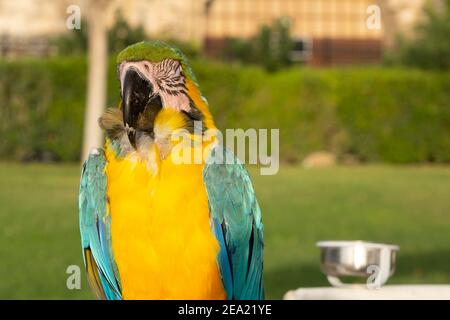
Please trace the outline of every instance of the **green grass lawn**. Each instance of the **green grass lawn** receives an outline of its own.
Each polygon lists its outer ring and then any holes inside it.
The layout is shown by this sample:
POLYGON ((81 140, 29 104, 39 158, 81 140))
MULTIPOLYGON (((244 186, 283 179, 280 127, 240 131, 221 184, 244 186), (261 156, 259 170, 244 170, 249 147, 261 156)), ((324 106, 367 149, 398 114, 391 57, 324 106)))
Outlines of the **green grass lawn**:
MULTIPOLYGON (((411 167, 363 166, 359 167, 341 167, 318 170, 307 170, 297 167, 283 167, 276 176, 260 176, 256 170, 252 170, 255 186, 263 212, 265 227, 265 273, 266 293, 268 298, 281 298, 286 290, 300 287, 328 285, 319 268, 319 253, 315 245, 316 241, 328 239, 358 239, 397 243, 401 248, 398 258, 398 268, 389 283, 450 283, 450 167, 411 167)), ((83 273, 82 290, 67 290, 66 285, 66 268, 70 265, 82 265, 78 227, 77 204, 79 169, 78 165, 25 165, 0 163, 0 298, 18 298, 69 299, 92 298, 83 273)))

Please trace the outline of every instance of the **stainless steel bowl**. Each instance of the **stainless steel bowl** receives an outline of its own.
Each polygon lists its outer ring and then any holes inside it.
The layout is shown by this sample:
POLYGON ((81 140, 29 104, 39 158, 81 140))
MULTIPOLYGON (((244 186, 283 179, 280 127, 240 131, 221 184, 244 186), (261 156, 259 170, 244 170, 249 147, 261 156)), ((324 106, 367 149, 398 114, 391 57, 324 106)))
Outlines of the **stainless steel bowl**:
POLYGON ((368 277, 373 273, 375 268, 381 269, 382 279, 378 279, 380 285, 384 284, 388 277, 394 273, 396 265, 396 254, 400 247, 395 245, 358 241, 323 241, 316 243, 321 251, 320 264, 321 269, 328 277, 332 285, 342 285, 337 277, 343 276, 368 277))

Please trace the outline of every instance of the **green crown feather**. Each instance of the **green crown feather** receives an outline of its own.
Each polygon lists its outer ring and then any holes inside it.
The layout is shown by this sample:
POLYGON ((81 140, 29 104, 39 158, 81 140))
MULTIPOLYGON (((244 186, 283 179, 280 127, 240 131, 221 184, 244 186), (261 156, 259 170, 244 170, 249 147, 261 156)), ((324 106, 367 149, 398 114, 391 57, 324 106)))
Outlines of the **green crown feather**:
POLYGON ((129 46, 120 52, 117 58, 117 64, 119 65, 125 61, 137 61, 146 60, 152 62, 159 62, 165 59, 171 59, 180 61, 181 65, 186 77, 197 83, 196 78, 185 55, 177 48, 162 41, 156 40, 150 40, 148 41, 143 41, 129 46))

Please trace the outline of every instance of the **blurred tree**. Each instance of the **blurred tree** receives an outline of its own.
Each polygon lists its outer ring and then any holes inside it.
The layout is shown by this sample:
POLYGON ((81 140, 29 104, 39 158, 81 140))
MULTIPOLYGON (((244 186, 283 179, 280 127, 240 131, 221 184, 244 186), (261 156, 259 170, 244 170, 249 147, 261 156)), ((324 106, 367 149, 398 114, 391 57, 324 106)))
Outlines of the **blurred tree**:
POLYGON ((116 16, 115 23, 108 32, 109 52, 115 55, 126 47, 134 43, 142 41, 146 38, 145 32, 142 26, 138 26, 134 28, 129 25, 125 19, 121 11, 116 11, 116 16))
MULTIPOLYGON (((147 37, 142 26, 132 27, 128 24, 120 10, 117 10, 114 24, 112 26, 107 32, 108 44, 108 52, 112 54, 116 54, 129 45, 141 41, 147 37)), ((69 33, 57 36, 50 40, 57 54, 62 55, 83 54, 87 52, 88 48, 88 35, 85 26, 88 23, 83 19, 81 23, 82 26, 79 30, 75 29, 69 33)))
POLYGON ((73 29, 70 33, 56 36, 50 39, 50 42, 56 54, 62 55, 83 54, 87 52, 88 35, 86 25, 87 25, 86 20, 82 19, 80 29, 73 29))
POLYGON ((87 99, 84 126, 84 134, 81 160, 84 161, 88 156, 92 148, 97 148, 102 146, 103 135, 97 121, 103 112, 106 100, 107 60, 108 60, 107 47, 107 29, 105 21, 105 13, 110 5, 110 1, 106 0, 89 1, 88 20, 88 70, 87 99))
MULTIPOLYGON (((128 24, 121 11, 117 10, 114 24, 110 28, 107 33, 108 43, 108 53, 115 56, 126 47, 134 43, 139 42, 148 38, 143 27, 141 26, 133 27, 128 24)), ((85 54, 87 51, 88 35, 85 26, 88 23, 83 19, 81 23, 82 26, 80 30, 75 29, 68 33, 54 37, 51 41, 53 48, 53 52, 59 55, 74 55, 85 54)), ((200 54, 199 49, 190 43, 174 39, 167 39, 167 41, 176 46, 189 58, 197 58, 200 54)))
POLYGON ((389 63, 396 63, 428 69, 450 69, 450 0, 444 0, 439 8, 430 6, 425 6, 425 19, 416 28, 416 35, 414 39, 407 41, 399 36, 397 43, 393 51, 387 53, 386 60, 389 63))
POLYGON ((245 63, 262 65, 269 71, 275 71, 291 64, 290 56, 293 44, 290 34, 290 23, 288 18, 280 18, 274 22, 271 26, 262 26, 258 34, 254 37, 248 40, 242 39, 232 38, 228 40, 224 52, 224 59, 235 59, 245 63))

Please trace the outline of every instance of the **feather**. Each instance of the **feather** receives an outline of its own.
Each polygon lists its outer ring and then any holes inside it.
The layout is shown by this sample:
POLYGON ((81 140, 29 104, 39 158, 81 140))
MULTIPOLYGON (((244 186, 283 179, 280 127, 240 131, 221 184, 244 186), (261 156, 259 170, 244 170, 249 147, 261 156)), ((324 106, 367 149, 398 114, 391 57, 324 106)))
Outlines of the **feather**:
POLYGON ((118 271, 114 260, 111 246, 110 223, 110 217, 107 211, 107 207, 105 166, 106 162, 103 150, 98 150, 91 153, 88 159, 84 164, 81 179, 79 197, 80 229, 84 260, 89 282, 98 299, 121 299, 121 291, 118 271))
POLYGON ((203 172, 203 177, 207 192, 211 214, 213 231, 219 243, 220 247, 218 262, 228 299, 264 299, 264 294, 262 273, 263 269, 263 227, 260 210, 250 178, 242 163, 228 151, 217 144, 212 150, 203 172), (224 160, 233 159, 232 163, 224 160))

